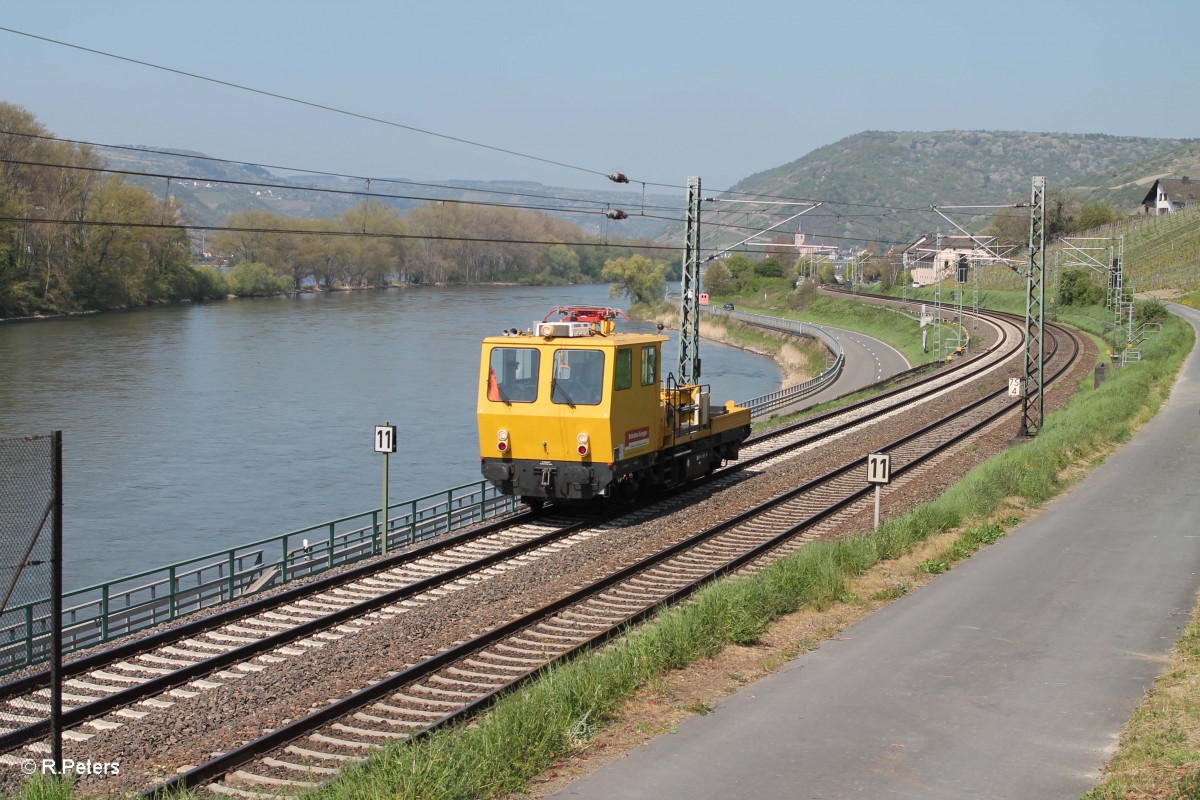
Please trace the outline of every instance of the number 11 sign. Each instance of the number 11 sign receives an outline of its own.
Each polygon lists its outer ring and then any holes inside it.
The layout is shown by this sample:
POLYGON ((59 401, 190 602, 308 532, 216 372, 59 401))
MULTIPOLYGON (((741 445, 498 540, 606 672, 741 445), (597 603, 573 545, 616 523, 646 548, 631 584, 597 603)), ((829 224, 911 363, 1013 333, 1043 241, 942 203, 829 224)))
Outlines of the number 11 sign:
POLYGON ((389 506, 388 493, 389 482, 388 467, 388 457, 397 451, 396 426, 386 424, 381 426, 375 426, 374 445, 374 451, 384 455, 383 466, 383 496, 380 529, 381 550, 385 555, 387 551, 388 515, 389 506))
POLYGON ((881 491, 882 486, 890 482, 890 454, 872 453, 867 456, 867 481, 875 486, 874 523, 874 528, 878 530, 879 524, 881 491))
POLYGON ((890 455, 881 453, 870 453, 867 458, 867 479, 870 484, 883 485, 890 483, 890 455))

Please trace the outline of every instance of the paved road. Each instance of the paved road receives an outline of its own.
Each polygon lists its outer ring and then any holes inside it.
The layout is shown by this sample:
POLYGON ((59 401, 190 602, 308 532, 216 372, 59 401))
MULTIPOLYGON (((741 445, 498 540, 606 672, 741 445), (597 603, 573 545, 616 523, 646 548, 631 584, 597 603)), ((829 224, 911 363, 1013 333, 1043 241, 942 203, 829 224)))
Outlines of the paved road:
MULTIPOLYGON (((780 671, 721 702, 713 715, 697 718, 557 793, 558 798, 861 798, 1075 798, 1092 787, 1119 734, 1190 616, 1200 579, 1200 353, 1193 351, 1164 410, 1106 463, 1037 518, 914 593, 890 605, 780 671)), ((1200 313, 1174 305, 1172 309, 1200 329, 1200 313)))
POLYGON ((834 382, 817 393, 805 397, 796 403, 779 409, 773 413, 780 415, 796 412, 850 393, 910 368, 910 364, 903 355, 889 344, 861 333, 824 325, 818 325, 841 343, 846 358, 842 372, 834 382))

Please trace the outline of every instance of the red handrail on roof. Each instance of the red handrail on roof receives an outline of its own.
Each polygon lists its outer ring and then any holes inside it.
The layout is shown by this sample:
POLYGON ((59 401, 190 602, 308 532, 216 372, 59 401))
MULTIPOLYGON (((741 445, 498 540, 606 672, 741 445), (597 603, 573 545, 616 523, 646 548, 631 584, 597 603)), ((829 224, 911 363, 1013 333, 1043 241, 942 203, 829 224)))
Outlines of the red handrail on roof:
POLYGON ((613 320, 619 315, 629 321, 628 316, 619 309, 608 307, 582 306, 556 306, 550 310, 544 318, 543 322, 548 320, 554 314, 563 314, 559 321, 566 321, 592 323, 598 323, 604 320, 613 320))

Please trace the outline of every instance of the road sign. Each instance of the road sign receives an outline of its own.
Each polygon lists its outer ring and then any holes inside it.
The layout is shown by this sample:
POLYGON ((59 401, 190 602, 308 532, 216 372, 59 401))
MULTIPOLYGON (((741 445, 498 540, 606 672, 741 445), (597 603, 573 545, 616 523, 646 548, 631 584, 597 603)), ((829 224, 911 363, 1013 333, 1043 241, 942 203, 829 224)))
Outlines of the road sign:
POLYGON ((867 460, 867 479, 869 483, 879 485, 885 485, 890 483, 890 455, 881 453, 873 453, 868 455, 867 460))
POLYGON ((397 452, 396 435, 396 426, 385 425, 383 426, 375 426, 374 451, 378 453, 383 453, 388 454, 397 452))
POLYGON ((1022 393, 1022 378, 1010 378, 1008 388, 1008 396, 1013 398, 1020 397, 1022 393))

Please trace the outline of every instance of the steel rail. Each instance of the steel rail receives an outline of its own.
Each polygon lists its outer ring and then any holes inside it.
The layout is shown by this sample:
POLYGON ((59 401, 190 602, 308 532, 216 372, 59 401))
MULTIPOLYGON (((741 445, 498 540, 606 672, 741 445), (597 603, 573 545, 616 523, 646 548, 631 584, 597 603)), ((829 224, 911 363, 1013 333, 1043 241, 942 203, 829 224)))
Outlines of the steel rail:
MULTIPOLYGON (((713 526, 530 613, 469 640, 279 728, 143 792, 142 797, 157 798, 182 787, 193 788, 208 783, 256 757, 272 751, 391 692, 432 673, 648 569, 827 482, 862 467, 860 458, 844 465, 713 526)), ((870 494, 875 487, 868 485, 835 501, 821 510, 661 600, 619 622, 580 645, 449 714, 410 736, 410 740, 488 708, 499 696, 532 679, 546 667, 567 660, 625 631, 630 625, 643 620, 660 608, 690 596, 698 589, 770 551, 798 533, 870 494)), ((892 469, 893 476, 900 476, 921 465, 1013 411, 1017 404, 1009 402, 925 453, 892 469)), ((882 449, 891 450, 934 431, 1003 396, 1008 390, 1002 387, 970 403, 952 417, 936 420, 887 444, 882 449)), ((1066 332, 1076 349, 1050 379, 1057 380, 1079 356, 1079 343, 1072 333, 1066 332)))
MULTIPOLYGON (((63 724, 76 725, 129 703, 188 682, 209 673, 387 605, 576 532, 600 520, 594 519, 574 524, 378 596, 235 649, 206 659, 66 711, 63 724)), ((545 516, 528 512, 477 528, 371 563, 332 575, 139 639, 77 659, 66 666, 68 675, 77 675, 119 659, 128 658, 238 620, 338 586, 545 516)), ((714 475, 714 480, 858 424, 866 424, 873 418, 892 409, 884 408, 726 468, 714 475)), ((40 721, 0 736, 0 753, 47 734, 49 721, 40 721)), ((35 674, 0 688, 9 697, 34 687, 46 678, 35 674)), ((877 396, 787 427, 788 431, 859 408, 863 403, 880 401, 877 396)), ((669 498, 698 484, 694 482, 654 497, 654 501, 669 498)), ((931 378, 945 377, 947 373, 941 372, 931 378)), ((913 388, 911 384, 896 391, 913 388)), ((974 362, 963 362, 963 368, 974 362)))

